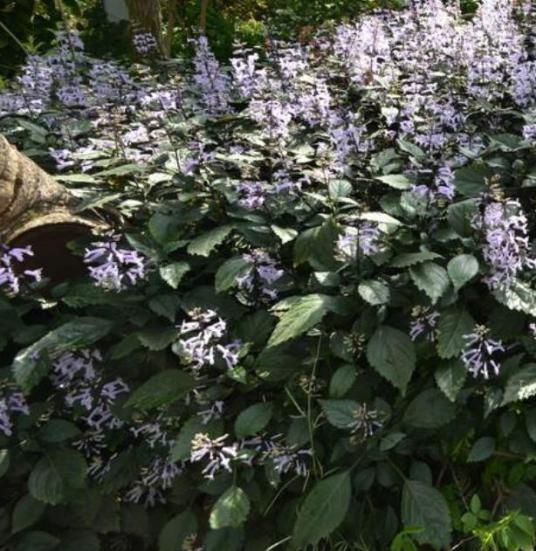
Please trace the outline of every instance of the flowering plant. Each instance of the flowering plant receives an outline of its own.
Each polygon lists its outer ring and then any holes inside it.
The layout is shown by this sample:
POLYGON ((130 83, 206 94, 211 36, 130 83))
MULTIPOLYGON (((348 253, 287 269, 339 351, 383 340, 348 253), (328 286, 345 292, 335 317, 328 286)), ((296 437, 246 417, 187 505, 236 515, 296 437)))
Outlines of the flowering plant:
POLYGON ((0 539, 7 549, 151 549, 168 550, 365 549, 468 548, 480 541, 493 541, 496 549, 534 548, 535 477, 536 299, 533 191, 536 178, 536 14, 529 1, 484 0, 471 21, 436 0, 416 3, 399 12, 379 12, 318 35, 310 45, 275 43, 259 53, 238 48, 229 66, 221 65, 201 36, 193 62, 127 68, 87 57, 76 35, 59 34, 57 48, 46 57, 30 57, 18 84, 0 95, 1 126, 8 137, 56 172, 81 200, 81 209, 110 209, 126 223, 109 234, 73 244, 87 267, 87 276, 46 289, 46 274, 16 269, 25 252, 4 246, 0 260, 2 374, 0 390, 0 472, 5 489, 1 499, 0 539), (490 511, 489 517, 469 523, 471 495, 479 493, 490 511), (494 531, 495 521, 506 535, 485 540, 482 530, 494 531))

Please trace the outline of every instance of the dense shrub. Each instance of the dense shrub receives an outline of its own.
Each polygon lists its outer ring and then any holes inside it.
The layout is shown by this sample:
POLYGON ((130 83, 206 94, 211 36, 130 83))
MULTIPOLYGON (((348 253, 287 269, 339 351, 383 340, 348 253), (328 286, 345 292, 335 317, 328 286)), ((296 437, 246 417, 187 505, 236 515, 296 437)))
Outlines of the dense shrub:
POLYGON ((534 211, 536 111, 535 14, 529 3, 486 0, 471 22, 437 2, 417 2, 401 13, 380 12, 316 38, 309 47, 275 43, 266 52, 238 51, 227 68, 219 65, 201 36, 193 63, 149 64, 128 69, 87 57, 75 35, 60 34, 55 54, 29 59, 17 86, 0 97, 1 124, 6 135, 73 189, 84 210, 117 222, 109 234, 71 244, 87 265, 87 277, 46 287, 46 275, 20 269, 30 252, 4 246, 0 262, 2 375, 0 408, 1 538, 5 549, 161 549, 249 550, 284 549, 530 549, 534 548, 536 420, 532 398, 536 387, 534 211))

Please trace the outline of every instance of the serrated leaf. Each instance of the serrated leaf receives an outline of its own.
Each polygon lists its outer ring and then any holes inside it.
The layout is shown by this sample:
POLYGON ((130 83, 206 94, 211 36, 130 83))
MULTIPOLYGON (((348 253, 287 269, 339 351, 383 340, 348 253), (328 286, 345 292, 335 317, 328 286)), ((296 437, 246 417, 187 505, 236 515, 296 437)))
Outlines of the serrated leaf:
POLYGON ((337 369, 331 378, 329 386, 329 394, 330 398, 340 398, 349 391, 356 379, 357 375, 355 367, 351 365, 344 365, 337 369))
POLYGON ((391 261, 390 266, 397 268, 403 268, 412 266, 436 259, 442 256, 431 251, 421 251, 423 252, 411 253, 405 253, 398 255, 391 261))
POLYGON ((35 343, 19 352, 16 356, 13 365, 13 371, 16 382, 25 391, 30 391, 46 375, 46 371, 38 369, 39 356, 43 351, 54 352, 72 351, 76 349, 89 346, 109 333, 113 326, 113 321, 92 317, 82 317, 66 323, 51 331, 35 343))
POLYGON ((59 443, 77 436, 80 434, 80 429, 72 422, 62 419, 51 419, 42 427, 40 429, 38 434, 40 439, 45 442, 52 443, 59 443))
POLYGON ((440 266, 432 262, 426 262, 417 266, 410 268, 410 275, 417 288, 425 292, 431 300, 434 305, 440 297, 449 289, 450 281, 446 270, 440 266))
POLYGON ((223 225, 215 228, 199 236, 191 241, 187 248, 187 252, 192 255, 208 257, 215 247, 223 243, 232 231, 234 227, 231 225, 223 225))
POLYGON ((62 502, 65 498, 69 490, 82 488, 83 486, 87 471, 87 465, 82 454, 74 450, 63 449, 61 450, 51 450, 46 456, 42 457, 34 467, 30 475, 28 482, 28 488, 32 496, 36 499, 52 505, 56 505, 62 502))
POLYGON ((59 539, 49 533, 42 531, 31 531, 22 535, 17 544, 16 551, 50 551, 57 548, 57 546, 61 543, 59 539))
POLYGON ((160 533, 158 541, 158 551, 179 551, 184 548, 183 545, 186 538, 197 533, 197 518, 191 511, 186 511, 175 516, 165 524, 160 533))
POLYGON ((283 245, 293 240, 297 237, 298 233, 295 229, 291 228, 285 228, 275 225, 271 225, 270 227, 280 240, 283 245))
POLYGON ((315 294, 300 297, 297 297, 288 310, 283 313, 270 338, 267 347, 272 347, 297 337, 309 330, 321 322, 323 318, 328 312, 337 310, 336 298, 327 295, 315 294))
POLYGON ((367 357, 370 364, 375 368, 377 372, 388 380, 404 394, 416 364, 416 356, 414 344, 408 335, 397 329, 387 326, 380 326, 371 337, 367 346, 367 357))
POLYGON ((438 323, 437 350, 440 357, 445 359, 449 359, 458 356, 464 348, 466 343, 463 336, 473 332, 475 322, 468 312, 464 308, 452 307, 442 313, 438 323))
POLYGON ((334 257, 333 252, 335 248, 335 243, 339 233, 337 225, 330 217, 320 225, 306 230, 299 234, 295 240, 293 249, 294 259, 294 265, 299 266, 307 261, 316 271, 330 271, 337 268, 337 263, 334 257))
POLYGON ((532 316, 536 315, 536 291, 527 284, 519 281, 515 281, 507 287, 503 286, 494 290, 493 294, 498 301, 509 309, 522 312, 532 316))
POLYGON ((437 549, 449 547, 451 539, 451 519, 448 506, 442 494, 436 489, 422 482, 414 480, 406 480, 403 487, 401 507, 402 520, 405 527, 422 527, 422 531, 414 533, 412 537, 421 544, 428 544, 437 549))
POLYGON ((471 165, 459 168, 455 172, 455 178, 454 183, 457 191, 467 197, 477 197, 487 189, 486 180, 492 177, 493 173, 490 168, 483 164, 472 163, 471 165))
POLYGON ((12 534, 16 533, 26 529, 36 523, 42 515, 46 507, 46 504, 37 500, 28 493, 17 502, 13 511, 12 522, 12 534))
POLYGON ((351 479, 348 471, 335 475, 324 479, 317 483, 313 489, 306 497, 303 504, 299 510, 292 537, 293 544, 299 549, 304 549, 309 545, 315 545, 322 539, 330 535, 343 521, 349 508, 351 495, 351 479))
POLYGON ((438 428, 452 421, 455 416, 455 406, 437 389, 427 389, 414 398, 407 408, 403 418, 404 423, 417 428, 428 429, 433 429, 438 428))
POLYGON ((447 267, 448 274, 453 284, 456 291, 460 289, 474 277, 479 273, 479 264, 477 259, 472 255, 462 254, 464 255, 459 255, 450 260, 447 267))
POLYGON ((172 294, 161 294, 150 299, 149 304, 150 309, 155 313, 166 318, 171 322, 175 322, 176 313, 180 306, 180 302, 176 295, 172 294))
POLYGON ((363 300, 374 306, 386 304, 390 301, 390 291, 388 286, 381 282, 376 280, 367 280, 359 284, 358 291, 363 300))
POLYGON ((234 428, 235 434, 238 438, 255 435, 263 430, 269 422, 272 416, 273 410, 273 404, 270 402, 262 402, 264 403, 255 404, 247 408, 239 414, 235 422, 234 428))
POLYGON ((239 257, 235 257, 228 260, 222 264, 216 273, 215 278, 215 288, 217 293, 224 292, 237 284, 237 278, 246 274, 251 268, 251 263, 246 260, 241 256, 239 257))
POLYGON ((438 369, 434 372, 435 381, 439 388, 451 402, 455 402, 458 394, 463 387, 464 384, 467 377, 467 370, 459 359, 455 359, 442 363, 438 369))
POLYGON ((390 174, 388 175, 380 176, 376 176, 375 179, 380 181, 395 189, 402 190, 407 190, 411 188, 413 184, 411 180, 406 176, 402 174, 390 174))
POLYGON ((165 266, 160 267, 159 272, 161 277, 168 285, 174 289, 177 289, 183 277, 191 268, 190 264, 186 262, 174 262, 176 263, 169 264, 165 266))
POLYGON ((517 401, 522 401, 536 395, 536 363, 531 363, 529 364, 525 364, 521 369, 510 376, 507 382, 502 403, 502 405, 517 401))
POLYGON ((239 527, 245 522, 249 514, 250 508, 250 503, 248 497, 242 489, 236 486, 233 486, 228 490, 218 499, 211 512, 209 520, 211 529, 219 529, 229 527, 239 527))
POLYGON ((495 450, 495 439, 491 437, 481 437, 475 442, 470 451, 467 458, 467 462, 478 462, 483 461, 491 457, 495 450))
POLYGON ((137 409, 146 410, 171 403, 184 397, 190 391, 196 387, 196 382, 191 376, 184 372, 177 369, 169 369, 155 375, 135 390, 125 405, 128 407, 133 407, 137 409))
POLYGON ((469 237, 474 233, 474 229, 472 223, 475 215, 479 210, 475 199, 469 199, 449 205, 447 212, 447 218, 450 225, 455 232, 462 237, 469 237))
POLYGON ((333 426, 340 429, 349 429, 351 425, 355 422, 355 414, 359 407, 358 401, 350 400, 320 400, 319 402, 326 416, 329 423, 333 426))
POLYGON ((172 327, 150 327, 137 332, 137 337, 142 345, 149 349, 149 350, 156 351, 164 350, 166 348, 177 339, 177 330, 172 327))

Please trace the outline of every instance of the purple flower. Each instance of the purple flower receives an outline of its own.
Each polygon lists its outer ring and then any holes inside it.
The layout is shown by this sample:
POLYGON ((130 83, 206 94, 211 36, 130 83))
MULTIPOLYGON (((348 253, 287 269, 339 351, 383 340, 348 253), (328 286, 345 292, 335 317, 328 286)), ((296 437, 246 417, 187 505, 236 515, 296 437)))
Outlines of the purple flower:
POLYGON ((436 337, 436 327, 439 316, 438 312, 419 306, 413 308, 412 315, 413 319, 410 325, 410 336, 412 340, 416 340, 420 336, 424 336, 424 338, 430 342, 434 342, 436 337))
POLYGON ((90 277, 96 282, 97 286, 107 289, 114 290, 118 292, 124 290, 146 278, 147 264, 146 259, 135 250, 119 248, 118 243, 120 236, 112 236, 111 241, 93 243, 91 247, 86 249, 83 261, 87 264, 97 264, 89 267, 90 277))
POLYGON ((146 55, 154 52, 158 49, 158 45, 156 40, 153 34, 149 32, 138 32, 133 35, 132 40, 135 50, 141 55, 146 55))
POLYGON ((484 236, 483 256, 490 266, 490 275, 486 277, 485 281, 492 290, 504 285, 509 286, 523 269, 536 267, 536 260, 531 255, 526 217, 518 200, 509 200, 503 203, 495 201, 484 206, 484 216, 475 218, 473 226, 482 231, 484 236))
POLYGON ((221 471, 232 472, 231 462, 238 456, 238 446, 235 444, 227 445, 226 442, 228 435, 226 434, 212 440, 207 434, 199 433, 193 437, 190 458, 190 463, 202 462, 206 462, 206 466, 203 468, 202 473, 207 479, 211 480, 221 471))
POLYGON ((3 395, 0 399, 0 433, 2 433, 8 437, 13 435, 13 426, 12 415, 16 413, 22 415, 29 415, 30 411, 24 396, 21 392, 10 392, 8 391, 3 393, 3 395))
POLYGON ((0 289, 5 286, 11 295, 19 295, 21 282, 26 278, 33 280, 33 282, 39 282, 42 278, 42 269, 32 270, 24 270, 21 275, 20 269, 16 271, 15 264, 24 262, 26 257, 30 257, 34 255, 32 248, 28 246, 24 248, 11 248, 0 243, 0 289))
POLYGON ((244 274, 237 278, 237 284, 239 288, 251 295, 257 291, 263 296, 274 301, 277 297, 277 291, 273 288, 274 283, 284 275, 284 271, 277 267, 276 263, 268 254, 261 250, 257 249, 248 254, 241 255, 246 262, 251 263, 251 268, 244 274))
POLYGON ((356 227, 347 227, 343 235, 339 236, 336 246, 337 250, 342 258, 355 261, 360 256, 368 256, 376 254, 379 249, 380 232, 377 225, 366 222, 362 222, 356 227))
POLYGON ((475 377, 482 375, 485 379, 489 378, 491 372, 498 376, 500 369, 500 364, 496 359, 496 353, 506 351, 500 340, 495 340, 489 337, 489 328, 478 324, 475 328, 475 332, 464 336, 466 342, 464 351, 461 357, 461 359, 467 370, 475 377))

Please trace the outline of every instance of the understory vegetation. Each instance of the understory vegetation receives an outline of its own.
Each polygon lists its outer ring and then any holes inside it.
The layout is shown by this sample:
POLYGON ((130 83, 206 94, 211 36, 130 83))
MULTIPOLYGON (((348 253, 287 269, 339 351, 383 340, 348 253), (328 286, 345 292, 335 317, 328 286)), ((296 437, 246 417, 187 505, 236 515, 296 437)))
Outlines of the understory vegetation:
POLYGON ((0 132, 70 189, 79 201, 78 215, 99 219, 102 232, 69 243, 85 272, 58 282, 47 279, 46 266, 27 268, 33 249, 0 245, 0 546, 8 551, 109 551, 428 550, 534 550, 536 495, 536 255, 534 249, 536 178, 536 11, 529 1, 484 0, 470 19, 455 6, 428 0, 397 11, 377 11, 332 28, 319 29, 307 44, 272 39, 258 48, 238 46, 227 64, 217 60, 205 36, 194 38, 194 56, 157 61, 154 37, 141 33, 133 39, 143 63, 127 65, 89 56, 75 31, 59 31, 49 53, 29 56, 21 71, 0 93, 0 132))

